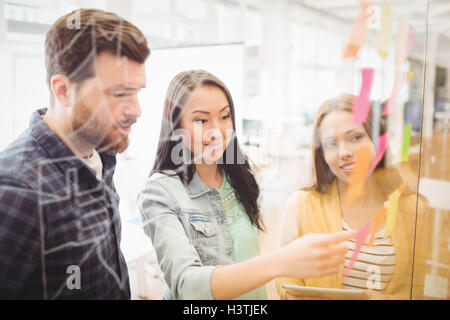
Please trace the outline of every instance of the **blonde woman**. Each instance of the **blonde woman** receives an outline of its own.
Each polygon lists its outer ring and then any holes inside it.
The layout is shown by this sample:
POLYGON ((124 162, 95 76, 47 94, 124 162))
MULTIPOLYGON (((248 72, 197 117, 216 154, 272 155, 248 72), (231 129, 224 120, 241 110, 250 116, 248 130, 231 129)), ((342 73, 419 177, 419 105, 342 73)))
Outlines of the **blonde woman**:
MULTIPOLYGON (((388 196, 403 182, 395 169, 384 168, 384 157, 380 162, 372 175, 366 179, 364 194, 352 204, 346 204, 345 200, 350 176, 355 164, 355 151, 362 147, 370 147, 375 158, 376 143, 372 138, 372 113, 368 116, 367 121, 360 125, 354 125, 352 110, 356 97, 349 94, 343 94, 327 101, 318 110, 313 127, 312 164, 312 174, 313 182, 308 186, 294 193, 288 201, 282 226, 282 246, 308 233, 327 233, 345 230, 357 230, 373 218, 383 206, 388 196)), ((372 245, 364 244, 352 269, 346 278, 342 278, 344 265, 340 265, 339 273, 323 277, 305 278, 285 278, 277 279, 277 289, 282 299, 297 299, 283 288, 283 284, 294 284, 304 286, 353 289, 366 289, 368 298, 377 299, 406 299, 410 298, 414 233, 414 223, 417 195, 407 189, 399 199, 397 219, 393 233, 390 237, 384 239, 385 221, 380 224, 372 245)), ((348 240, 349 250, 346 255, 346 264, 348 264, 356 243, 348 240)), ((384 127, 380 125, 380 135, 384 133, 384 127)))

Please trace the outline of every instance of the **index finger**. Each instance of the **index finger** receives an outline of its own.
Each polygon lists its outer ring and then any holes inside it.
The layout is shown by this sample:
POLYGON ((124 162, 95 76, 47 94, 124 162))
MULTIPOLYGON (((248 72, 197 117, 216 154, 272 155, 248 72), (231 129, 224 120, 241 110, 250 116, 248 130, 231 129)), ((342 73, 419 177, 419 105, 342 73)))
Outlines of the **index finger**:
POLYGON ((329 245, 339 243, 343 241, 348 240, 355 237, 356 231, 339 231, 339 232, 327 234, 324 234, 318 242, 321 244, 325 245, 329 245))

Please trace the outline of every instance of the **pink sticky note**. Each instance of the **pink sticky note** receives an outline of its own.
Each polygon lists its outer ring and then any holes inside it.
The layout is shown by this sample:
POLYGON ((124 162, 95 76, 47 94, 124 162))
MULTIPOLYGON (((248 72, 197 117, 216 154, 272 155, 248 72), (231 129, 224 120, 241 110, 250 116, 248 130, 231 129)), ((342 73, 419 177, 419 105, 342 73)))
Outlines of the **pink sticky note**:
POLYGON ((389 99, 386 104, 384 109, 382 113, 383 116, 388 114, 390 113, 392 108, 395 104, 397 100, 398 96, 403 85, 403 83, 405 79, 405 72, 398 70, 397 69, 396 73, 393 91, 389 99))
POLYGON ((401 66, 406 61, 407 39, 408 25, 407 23, 402 17, 398 18, 398 25, 396 39, 396 66, 401 66))
POLYGON ((405 60, 408 58, 412 50, 414 44, 416 40, 416 31, 414 27, 410 25, 408 35, 406 49, 405 60))
POLYGON ((370 94, 373 82, 374 73, 374 69, 370 68, 365 68, 361 70, 362 74, 362 83, 360 93, 355 102, 353 109, 353 121, 356 126, 365 122, 369 112, 370 104, 370 94))
POLYGON ((346 277, 349 271, 352 269, 358 255, 366 238, 369 233, 371 229, 372 224, 372 220, 359 229, 361 230, 356 233, 355 238, 355 248, 351 257, 350 261, 346 266, 343 273, 343 277, 346 277))
POLYGON ((383 157, 385 153, 390 136, 389 132, 378 137, 378 142, 377 147, 376 156, 367 175, 368 176, 374 171, 376 167, 383 157))

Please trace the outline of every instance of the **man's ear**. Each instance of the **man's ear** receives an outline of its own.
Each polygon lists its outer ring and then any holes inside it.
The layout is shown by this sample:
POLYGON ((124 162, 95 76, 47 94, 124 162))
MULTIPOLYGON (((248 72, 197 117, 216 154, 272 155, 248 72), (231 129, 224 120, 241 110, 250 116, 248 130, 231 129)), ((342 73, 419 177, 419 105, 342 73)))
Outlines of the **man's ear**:
POLYGON ((64 75, 60 74, 56 74, 51 77, 50 82, 51 89, 56 101, 58 101, 60 105, 64 106, 65 107, 69 107, 71 104, 70 97, 69 92, 70 94, 70 89, 71 83, 69 79, 64 75))

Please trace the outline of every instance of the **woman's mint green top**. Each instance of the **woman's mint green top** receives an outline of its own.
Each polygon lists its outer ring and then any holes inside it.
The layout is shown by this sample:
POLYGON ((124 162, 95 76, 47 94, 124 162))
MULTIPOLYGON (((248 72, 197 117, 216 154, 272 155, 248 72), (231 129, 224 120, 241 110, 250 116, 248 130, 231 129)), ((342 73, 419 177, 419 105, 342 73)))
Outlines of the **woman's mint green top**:
MULTIPOLYGON (((260 249, 258 235, 258 229, 253 225, 252 225, 243 205, 236 198, 234 190, 227 180, 226 174, 225 173, 222 185, 219 191, 227 218, 228 223, 230 227, 234 250, 235 258, 236 262, 240 262, 251 258, 260 254, 260 249)), ((254 290, 238 297, 237 299, 244 300, 266 300, 266 289, 264 285, 254 290)))

